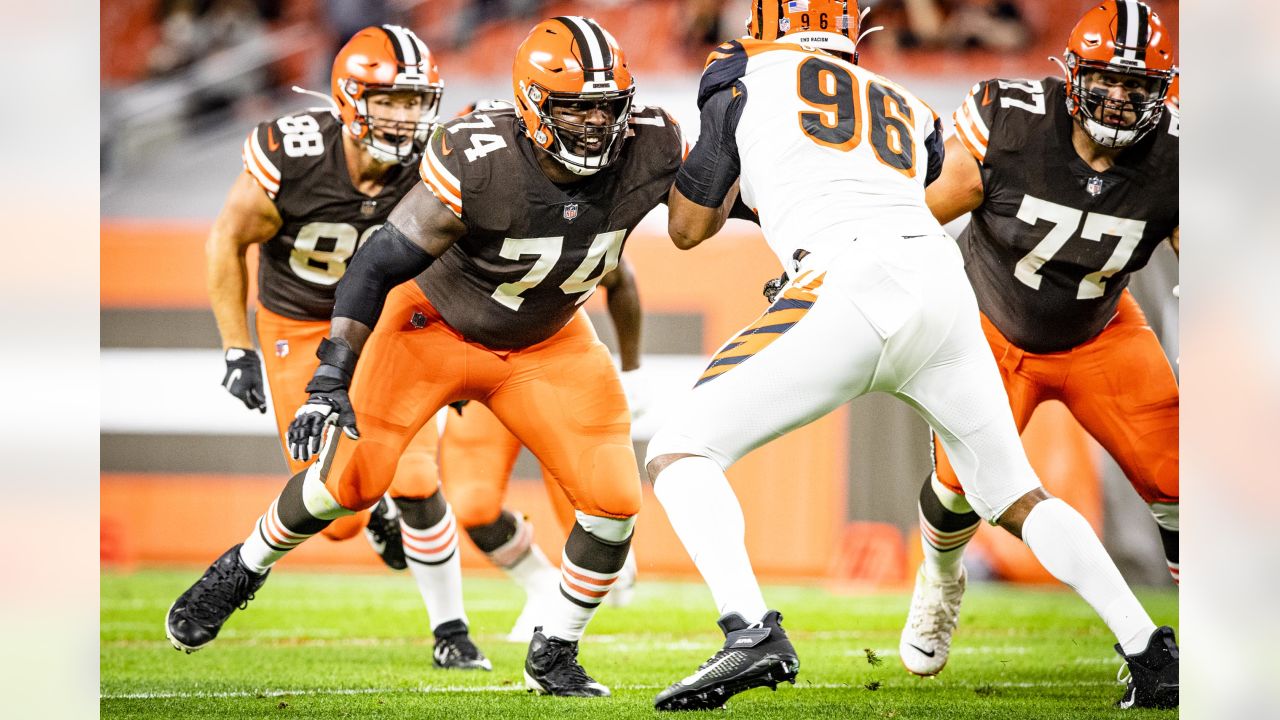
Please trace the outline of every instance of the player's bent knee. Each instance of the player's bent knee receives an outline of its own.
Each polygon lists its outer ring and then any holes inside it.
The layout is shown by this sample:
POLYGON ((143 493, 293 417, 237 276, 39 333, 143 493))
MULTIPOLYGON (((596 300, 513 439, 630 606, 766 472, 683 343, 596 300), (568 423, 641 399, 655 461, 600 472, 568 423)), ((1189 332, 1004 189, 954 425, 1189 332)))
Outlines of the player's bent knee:
POLYGON ((462 491, 450 494, 449 500, 457 520, 464 528, 473 528, 492 524, 498 519, 502 511, 502 498, 500 494, 484 492, 462 491))
POLYGON ((575 498, 575 510, 602 517, 627 518, 638 514, 641 504, 641 490, 634 451, 630 445, 606 444, 597 447, 591 457, 592 461, 589 474, 589 492, 575 498))
POLYGON ((633 532, 635 521, 635 515, 624 518, 618 518, 595 516, 578 511, 576 515, 577 521, 587 533, 600 540, 612 544, 618 544, 627 540, 633 532))
POLYGON ((669 466, 678 460, 690 457, 701 457, 688 453, 667 453, 653 458, 647 461, 646 466, 646 471, 650 482, 655 484, 659 475, 669 466))

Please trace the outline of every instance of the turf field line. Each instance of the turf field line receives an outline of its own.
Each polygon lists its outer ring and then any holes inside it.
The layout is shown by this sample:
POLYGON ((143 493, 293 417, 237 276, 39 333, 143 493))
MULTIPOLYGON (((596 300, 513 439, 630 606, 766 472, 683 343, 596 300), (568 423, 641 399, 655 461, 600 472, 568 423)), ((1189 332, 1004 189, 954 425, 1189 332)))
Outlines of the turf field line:
MULTIPOLYGON (((110 693, 100 693, 100 700, 214 699, 298 696, 347 696, 414 693, 494 693, 527 692, 527 688, 517 684, 502 685, 466 686, 423 686, 411 688, 346 688, 324 689, 265 689, 249 691, 173 691, 110 693)), ((1115 687, 1115 681, 1062 682, 1042 681, 1038 682, 1001 682, 981 683, 983 687, 1014 689, 1080 688, 1115 687)), ((858 683, 812 683, 801 681, 796 685, 795 690, 829 690, 862 688, 858 683)), ((655 691, 665 689, 667 685, 612 685, 615 690, 655 691)))

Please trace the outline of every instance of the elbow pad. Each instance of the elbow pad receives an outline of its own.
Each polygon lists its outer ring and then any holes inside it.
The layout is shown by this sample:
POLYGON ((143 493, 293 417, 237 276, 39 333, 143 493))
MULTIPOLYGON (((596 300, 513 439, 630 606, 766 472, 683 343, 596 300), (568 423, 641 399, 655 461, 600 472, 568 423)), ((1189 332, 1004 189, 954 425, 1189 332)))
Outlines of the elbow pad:
POLYGON ((409 240, 400 230, 390 223, 386 223, 374 233, 355 255, 337 286, 333 317, 345 317, 362 323, 372 329, 376 324, 387 296, 392 288, 415 277, 427 269, 436 258, 409 240))

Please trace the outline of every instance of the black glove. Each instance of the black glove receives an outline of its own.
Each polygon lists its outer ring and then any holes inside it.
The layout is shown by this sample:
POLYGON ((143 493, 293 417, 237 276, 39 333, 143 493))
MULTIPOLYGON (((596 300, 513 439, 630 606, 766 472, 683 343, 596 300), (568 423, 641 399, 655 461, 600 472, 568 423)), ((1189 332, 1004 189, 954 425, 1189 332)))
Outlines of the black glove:
POLYGON ((786 285, 790 279, 787 273, 783 272, 781 276, 768 280, 763 287, 763 294, 769 303, 773 304, 778 294, 786 285))
POLYGON ((265 413, 267 408, 259 356, 253 349, 237 348, 230 348, 225 353, 226 370, 222 383, 223 387, 232 395, 243 402, 247 408, 265 413))
POLYGON ((319 452, 327 424, 333 423, 341 427, 344 433, 353 439, 359 439, 355 413, 348 394, 348 389, 358 356, 343 342, 325 338, 316 352, 322 362, 305 389, 310 395, 306 403, 299 408, 287 431, 287 437, 290 454, 295 460, 306 461, 319 452))

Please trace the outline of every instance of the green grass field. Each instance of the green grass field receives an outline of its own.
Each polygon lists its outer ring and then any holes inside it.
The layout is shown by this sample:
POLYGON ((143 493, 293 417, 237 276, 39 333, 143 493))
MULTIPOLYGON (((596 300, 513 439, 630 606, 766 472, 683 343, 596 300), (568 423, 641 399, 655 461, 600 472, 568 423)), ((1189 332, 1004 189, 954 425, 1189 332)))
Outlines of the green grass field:
MULTIPOLYGON (((247 611, 237 611, 215 643, 192 656, 175 651, 164 638, 163 619, 169 604, 200 572, 149 571, 101 576, 101 715, 105 718, 530 718, 534 717, 653 718, 652 699, 661 688, 691 672, 721 644, 708 591, 699 583, 641 582, 632 606, 602 609, 591 624, 579 658, 593 676, 613 689, 613 698, 580 700, 539 697, 523 691, 522 670, 525 647, 502 641, 524 598, 516 586, 495 578, 468 579, 466 594, 474 637, 493 662, 494 672, 443 671, 432 668, 430 635, 417 591, 407 576, 308 574, 285 569, 276 573, 247 611)), ((766 599, 781 611, 802 663, 797 685, 750 691, 731 700, 726 713, 735 718, 913 718, 1041 720, 1052 718, 1176 718, 1176 711, 1117 711, 1110 706, 1123 690, 1114 680, 1119 663, 1109 633, 1084 602, 1067 590, 1033 590, 978 584, 969 589, 949 666, 937 679, 911 677, 897 661, 897 637, 907 608, 908 594, 841 595, 817 587, 775 586, 766 588, 766 599)), ((1140 594, 1158 623, 1177 624, 1177 596, 1173 590, 1140 594)))

